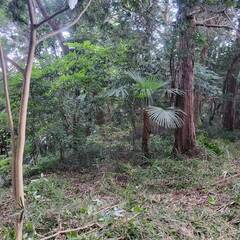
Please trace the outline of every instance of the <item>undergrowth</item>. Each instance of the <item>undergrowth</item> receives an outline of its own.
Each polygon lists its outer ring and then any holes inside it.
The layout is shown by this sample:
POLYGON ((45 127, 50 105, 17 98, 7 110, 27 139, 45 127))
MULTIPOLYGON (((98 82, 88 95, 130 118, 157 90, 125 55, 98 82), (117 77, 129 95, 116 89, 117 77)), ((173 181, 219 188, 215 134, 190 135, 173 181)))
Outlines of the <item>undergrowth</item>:
MULTIPOLYGON (((57 171, 53 173, 54 159, 44 160, 32 169, 39 175, 27 179, 25 190, 27 205, 25 217, 24 239, 39 239, 59 229, 69 229, 96 223, 96 227, 90 227, 83 231, 74 231, 64 234, 62 239, 102 240, 109 239, 138 239, 142 240, 155 239, 217 239, 239 239, 240 233, 240 180, 236 178, 229 184, 219 187, 214 183, 234 175, 237 171, 240 163, 238 146, 239 142, 231 143, 221 140, 222 138, 210 139, 205 135, 197 140, 204 151, 198 158, 190 159, 177 159, 166 157, 170 150, 170 144, 166 143, 171 140, 152 139, 152 147, 156 142, 161 142, 162 149, 158 149, 159 157, 154 154, 153 158, 147 160, 147 165, 141 167, 131 161, 115 159, 110 159, 98 166, 98 172, 90 171, 86 173, 57 171), (107 168, 109 160, 114 168, 107 168)), ((14 221, 9 213, 9 219, 5 217, 0 219, 1 239, 5 240, 14 239, 14 221)), ((0 193, 1 201, 1 211, 6 211, 5 208, 11 208, 11 202, 7 204, 10 194, 9 189, 2 189, 0 193)))

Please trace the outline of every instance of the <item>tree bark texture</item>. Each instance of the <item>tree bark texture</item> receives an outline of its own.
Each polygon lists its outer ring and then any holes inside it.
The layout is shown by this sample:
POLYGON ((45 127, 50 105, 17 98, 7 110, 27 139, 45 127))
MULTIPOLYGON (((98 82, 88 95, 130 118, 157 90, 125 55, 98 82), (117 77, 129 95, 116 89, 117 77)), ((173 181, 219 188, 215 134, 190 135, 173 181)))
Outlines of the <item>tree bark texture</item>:
POLYGON ((175 152, 180 153, 186 153, 190 152, 194 149, 196 145, 196 141, 194 119, 194 107, 193 103, 194 99, 193 87, 194 79, 194 39, 193 39, 196 27, 194 23, 194 17, 187 14, 190 7, 185 5, 183 0, 178 1, 179 11, 179 16, 178 20, 179 28, 179 62, 178 83, 178 88, 184 92, 183 96, 180 95, 176 96, 176 107, 182 110, 185 114, 183 127, 179 128, 175 131, 175 152))

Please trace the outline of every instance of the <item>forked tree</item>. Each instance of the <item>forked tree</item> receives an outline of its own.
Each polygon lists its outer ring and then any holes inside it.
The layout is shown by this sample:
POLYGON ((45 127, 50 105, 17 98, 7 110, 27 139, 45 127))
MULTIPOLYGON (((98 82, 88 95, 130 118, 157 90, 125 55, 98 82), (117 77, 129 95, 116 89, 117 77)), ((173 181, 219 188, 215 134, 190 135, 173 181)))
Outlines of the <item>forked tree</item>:
POLYGON ((14 197, 16 202, 16 207, 21 210, 17 217, 16 228, 16 240, 22 240, 23 219, 25 206, 24 199, 23 167, 23 162, 24 150, 26 134, 26 129, 28 106, 29 95, 30 89, 30 83, 35 53, 38 44, 47 39, 54 36, 71 27, 77 23, 86 11, 93 0, 89 0, 83 9, 74 20, 70 22, 65 25, 59 27, 53 31, 39 37, 37 35, 37 31, 42 25, 51 21, 57 16, 68 10, 69 8, 73 9, 76 1, 69 1, 69 7, 67 6, 50 16, 48 16, 40 22, 37 22, 37 17, 36 4, 34 0, 28 0, 29 30, 30 30, 28 51, 26 63, 24 69, 23 69, 15 62, 6 56, 4 54, 2 47, 0 47, 0 52, 2 72, 3 76, 5 98, 6 100, 6 107, 8 118, 8 122, 11 133, 12 145, 12 181, 14 197), (12 114, 9 96, 8 87, 7 66, 6 61, 12 64, 19 70, 23 73, 23 80, 21 98, 19 113, 18 129, 18 133, 15 134, 12 114))

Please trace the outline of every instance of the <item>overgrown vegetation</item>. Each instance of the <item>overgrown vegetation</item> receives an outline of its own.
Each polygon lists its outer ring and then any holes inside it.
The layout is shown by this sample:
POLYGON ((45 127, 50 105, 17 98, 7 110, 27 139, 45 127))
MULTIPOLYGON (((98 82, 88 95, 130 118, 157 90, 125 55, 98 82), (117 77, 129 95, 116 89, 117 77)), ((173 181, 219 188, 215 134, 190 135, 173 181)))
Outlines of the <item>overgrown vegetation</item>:
MULTIPOLYGON (((167 146, 171 143, 171 139, 166 139, 162 137, 155 137, 150 144, 162 143, 161 157, 149 159, 144 167, 139 167, 139 163, 143 162, 141 154, 132 156, 130 151, 127 159, 121 155, 117 148, 111 158, 106 157, 93 168, 65 172, 59 164, 57 171, 54 158, 45 165, 46 159, 39 160, 38 164, 32 168, 36 175, 27 181, 25 189, 27 202, 25 231, 25 239, 38 239, 51 232, 56 232, 58 228, 68 229, 93 225, 85 230, 66 233, 66 239, 184 239, 237 239, 239 233, 240 201, 239 182, 237 178, 230 182, 226 180, 238 172, 238 142, 232 143, 220 138, 214 140, 214 149, 207 147, 200 157, 191 160, 170 158, 167 146), (215 153, 215 148, 222 150, 220 155, 215 153), (219 185, 225 177, 226 181, 219 185), (55 164, 55 170, 50 166, 55 164)), ((13 239, 13 223, 10 214, 1 216, 1 234, 3 239, 13 239)), ((12 202, 9 198, 10 191, 1 190, 1 211, 11 212, 12 202)), ((110 138, 108 144, 112 144, 110 138)))
POLYGON ((86 0, 82 1, 72 0, 12 0, 0 1, 0 66, 1 70, 0 93, 0 240, 46 240, 50 239, 93 240, 148 240, 162 239, 166 240, 195 239, 234 240, 240 237, 240 161, 239 157, 240 131, 239 79, 240 67, 240 2, 236 0, 219 1, 213 0, 190 1, 180 0, 86 0))

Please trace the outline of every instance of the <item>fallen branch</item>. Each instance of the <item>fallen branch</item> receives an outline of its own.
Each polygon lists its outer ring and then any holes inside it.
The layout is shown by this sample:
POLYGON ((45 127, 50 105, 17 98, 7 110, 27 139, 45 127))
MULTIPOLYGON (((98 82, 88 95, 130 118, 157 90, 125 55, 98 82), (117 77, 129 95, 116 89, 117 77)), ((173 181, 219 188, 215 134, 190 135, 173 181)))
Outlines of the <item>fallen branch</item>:
POLYGON ((215 181, 217 182, 211 184, 210 187, 219 187, 223 186, 227 184, 229 184, 235 179, 239 177, 240 177, 240 173, 236 173, 238 174, 235 174, 226 178, 222 179, 218 181, 215 181))
POLYGON ((60 235, 72 232, 87 231, 88 229, 97 228, 101 229, 103 227, 97 223, 95 223, 81 227, 71 229, 61 230, 60 230, 53 234, 42 238, 39 240, 46 240, 51 239, 60 235))

